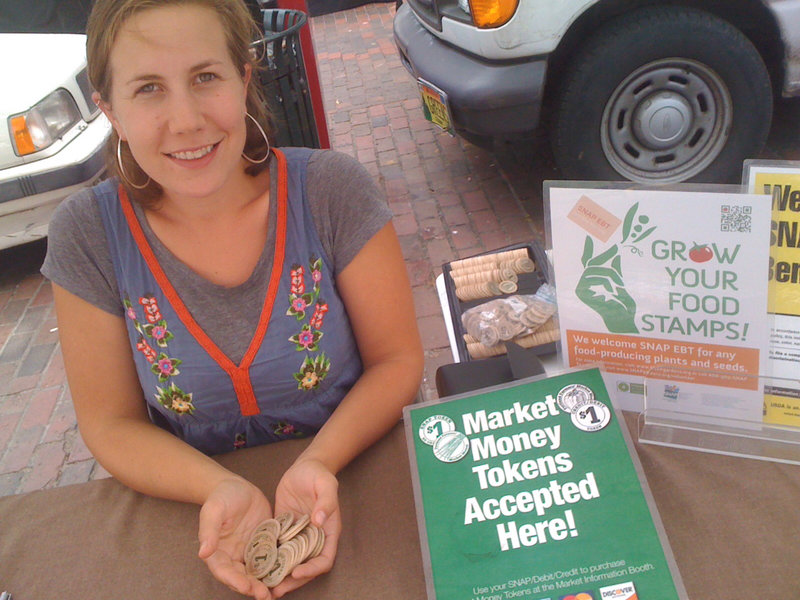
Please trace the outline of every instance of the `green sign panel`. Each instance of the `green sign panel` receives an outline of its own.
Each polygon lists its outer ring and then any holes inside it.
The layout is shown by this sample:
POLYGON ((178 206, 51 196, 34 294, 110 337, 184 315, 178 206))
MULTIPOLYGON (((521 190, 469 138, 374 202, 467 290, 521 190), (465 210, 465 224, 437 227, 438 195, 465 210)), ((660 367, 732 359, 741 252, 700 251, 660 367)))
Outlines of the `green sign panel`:
POLYGON ((597 369, 587 369, 539 380, 523 382, 450 400, 407 407, 405 418, 430 600, 503 600, 520 598, 534 600, 674 600, 685 597, 671 554, 644 493, 638 467, 597 369))

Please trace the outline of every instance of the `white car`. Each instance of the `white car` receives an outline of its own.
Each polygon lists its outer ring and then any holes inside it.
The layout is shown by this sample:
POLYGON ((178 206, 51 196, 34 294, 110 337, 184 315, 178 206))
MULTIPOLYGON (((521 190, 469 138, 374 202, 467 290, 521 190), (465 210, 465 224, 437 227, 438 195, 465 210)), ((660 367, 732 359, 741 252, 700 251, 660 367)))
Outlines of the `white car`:
POLYGON ((105 172, 105 146, 111 130, 110 123, 91 100, 91 88, 86 71, 85 36, 77 34, 39 33, 0 33, 0 80, 2 84, 0 91, 0 250, 46 236, 50 217, 59 202, 72 193, 101 179, 105 172))

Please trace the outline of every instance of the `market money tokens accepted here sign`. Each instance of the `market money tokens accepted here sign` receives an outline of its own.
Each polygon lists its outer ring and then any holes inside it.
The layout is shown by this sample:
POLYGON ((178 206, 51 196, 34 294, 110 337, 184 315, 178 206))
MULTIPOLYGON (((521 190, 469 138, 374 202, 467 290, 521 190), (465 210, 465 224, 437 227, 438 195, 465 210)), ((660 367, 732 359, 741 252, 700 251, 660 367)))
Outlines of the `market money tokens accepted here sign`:
POLYGON ((612 406, 598 368, 573 371, 546 379, 522 382, 445 401, 407 406, 405 420, 429 600, 502 600, 520 598, 535 600, 676 600, 686 595, 655 509, 644 494, 640 467, 612 406))

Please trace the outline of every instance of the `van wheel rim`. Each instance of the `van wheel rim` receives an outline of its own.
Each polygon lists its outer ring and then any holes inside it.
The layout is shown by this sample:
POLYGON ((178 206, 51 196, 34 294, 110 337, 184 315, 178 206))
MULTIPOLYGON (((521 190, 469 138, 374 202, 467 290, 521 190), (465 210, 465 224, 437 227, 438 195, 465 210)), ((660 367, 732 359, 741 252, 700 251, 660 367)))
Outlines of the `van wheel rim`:
POLYGON ((727 87, 721 77, 707 65, 687 59, 662 59, 644 65, 628 76, 613 92, 605 107, 601 124, 601 141, 604 153, 611 166, 622 176, 633 181, 667 183, 686 180, 700 173, 718 157, 728 140, 732 120, 733 106, 727 87))

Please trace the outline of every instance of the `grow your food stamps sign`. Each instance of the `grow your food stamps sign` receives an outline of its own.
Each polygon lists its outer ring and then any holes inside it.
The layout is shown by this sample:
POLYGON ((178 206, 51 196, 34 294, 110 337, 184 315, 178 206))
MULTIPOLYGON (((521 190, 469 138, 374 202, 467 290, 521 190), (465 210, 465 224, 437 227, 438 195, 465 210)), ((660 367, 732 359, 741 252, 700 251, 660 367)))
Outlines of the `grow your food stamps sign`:
POLYGON ((644 495, 640 469, 611 404, 599 369, 581 369, 546 379, 526 380, 445 401, 406 407, 405 423, 430 600, 606 600, 610 599, 673 600, 686 597, 655 511, 644 495))
POLYGON ((568 365, 601 364, 609 375, 606 379, 615 396, 625 408, 642 408, 644 377, 648 380, 647 408, 657 407, 699 415, 760 421, 764 403, 757 376, 765 371, 768 336, 766 276, 768 266, 769 198, 763 195, 716 192, 574 188, 549 185, 549 219, 563 356, 568 365), (639 406, 628 406, 638 393, 639 406))
POLYGON ((800 162, 747 160, 745 164, 744 183, 750 192, 768 194, 771 198, 772 217, 770 237, 769 281, 768 310, 771 314, 771 322, 768 375, 786 380, 776 380, 766 387, 764 401, 765 406, 764 421, 773 424, 800 426, 800 328, 800 162))

